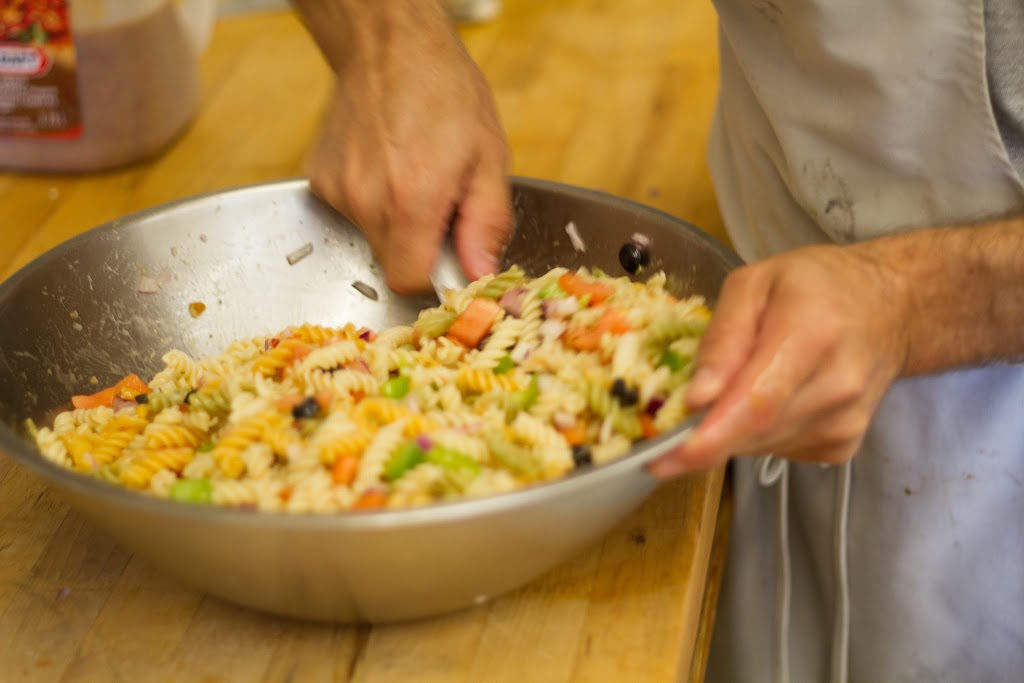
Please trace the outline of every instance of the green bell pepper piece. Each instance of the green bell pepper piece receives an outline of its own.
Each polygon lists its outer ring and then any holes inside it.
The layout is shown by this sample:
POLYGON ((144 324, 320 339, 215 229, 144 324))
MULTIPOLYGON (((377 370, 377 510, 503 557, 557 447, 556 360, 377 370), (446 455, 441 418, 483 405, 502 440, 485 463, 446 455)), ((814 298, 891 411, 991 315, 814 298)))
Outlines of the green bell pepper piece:
POLYGON ((508 373, 516 367, 516 364, 509 355, 505 355, 498 361, 497 365, 494 369, 494 374, 499 375, 508 373))
POLYGON ((170 489, 170 498, 176 501, 195 504, 208 504, 212 502, 212 482, 208 479, 180 479, 173 483, 170 489))
POLYGON ((410 388, 410 377, 403 375, 390 378, 381 385, 381 395, 387 398, 400 399, 407 395, 410 388))
POLYGON ((426 455, 422 449, 413 441, 407 441, 401 445, 384 466, 382 474, 383 478, 387 481, 393 481, 398 479, 411 469, 422 463, 426 460, 426 455))
POLYGON ((464 471, 474 476, 479 474, 481 468, 478 462, 467 456, 461 453, 440 445, 435 445, 427 452, 426 457, 427 462, 437 465, 447 470, 458 471, 464 471))

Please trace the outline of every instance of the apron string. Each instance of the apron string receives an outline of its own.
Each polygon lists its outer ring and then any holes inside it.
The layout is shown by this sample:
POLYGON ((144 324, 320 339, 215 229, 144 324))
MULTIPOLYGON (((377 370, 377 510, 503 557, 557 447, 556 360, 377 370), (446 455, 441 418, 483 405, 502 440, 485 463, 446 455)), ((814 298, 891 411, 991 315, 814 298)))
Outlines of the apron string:
POLYGON ((769 455, 757 458, 756 465, 758 482, 763 488, 779 484, 777 531, 779 554, 779 564, 776 606, 776 623, 777 649, 775 683, 789 683, 789 636, 791 601, 791 562, 789 542, 788 506, 788 462, 769 455))
POLYGON ((850 592, 848 569, 847 539, 852 472, 852 459, 841 465, 838 469, 836 485, 838 490, 836 495, 833 519, 834 583, 836 587, 834 610, 831 677, 832 683, 846 683, 848 676, 850 592))
MULTIPOLYGON (((779 484, 777 537, 779 550, 779 567, 775 622, 777 638, 777 650, 775 680, 779 683, 789 683, 789 643, 792 579, 788 516, 789 500, 789 463, 770 455, 756 458, 757 482, 765 488, 779 484)), ((852 472, 852 460, 837 468, 836 494, 833 517, 833 571, 836 590, 834 605, 831 657, 831 683, 846 683, 848 678, 849 632, 849 588, 847 538, 852 472)))

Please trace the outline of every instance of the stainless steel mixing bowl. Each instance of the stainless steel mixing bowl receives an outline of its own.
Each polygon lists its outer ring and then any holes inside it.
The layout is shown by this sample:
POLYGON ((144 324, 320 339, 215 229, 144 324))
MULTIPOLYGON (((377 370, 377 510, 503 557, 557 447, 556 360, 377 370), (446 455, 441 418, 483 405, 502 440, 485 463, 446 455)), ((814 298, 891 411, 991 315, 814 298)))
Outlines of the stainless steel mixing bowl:
MULTIPOLYGON (((656 485, 642 465, 685 437, 685 426, 645 443, 621 461, 521 491, 417 509, 316 516, 294 516, 185 505, 122 490, 50 464, 36 453, 22 426, 27 417, 42 425, 75 394, 110 384, 130 370, 147 377, 161 367, 160 356, 173 347, 198 355, 219 353, 232 339, 265 334, 302 321, 338 325, 348 321, 378 328, 412 321, 420 308, 437 304, 433 295, 418 300, 390 295, 357 228, 312 196, 304 181, 285 181, 193 198, 148 210, 97 228, 48 251, 0 285, 0 448, 15 460, 45 479, 75 507, 131 550, 195 587, 234 602, 283 615, 320 620, 384 622, 434 615, 465 607, 520 586, 580 551, 640 504, 656 485), (286 257, 312 244, 312 252, 292 265, 286 257), (378 293, 376 301, 352 287, 359 280, 378 293), (204 302, 206 311, 194 319, 188 310, 190 302, 204 302)), ((725 276, 740 260, 711 236, 665 213, 603 194, 544 181, 514 179, 518 229, 506 257, 534 275, 556 266, 595 266, 619 274, 618 250, 637 231, 652 238, 652 267, 665 269, 678 293, 703 293, 713 302, 725 276), (572 220, 586 244, 586 252, 575 251, 564 229, 572 220)))

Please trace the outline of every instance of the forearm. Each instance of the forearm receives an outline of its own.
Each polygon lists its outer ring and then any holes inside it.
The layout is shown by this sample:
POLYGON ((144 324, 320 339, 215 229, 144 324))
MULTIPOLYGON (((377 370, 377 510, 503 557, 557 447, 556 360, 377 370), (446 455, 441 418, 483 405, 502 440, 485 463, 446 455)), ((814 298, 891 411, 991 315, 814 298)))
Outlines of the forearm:
POLYGON ((369 66, 379 63, 383 55, 396 46, 406 48, 438 41, 450 41, 454 35, 454 29, 445 9, 438 0, 290 0, 334 70, 339 71, 353 60, 369 66))
POLYGON ((905 329, 896 333, 904 335, 906 353, 902 375, 915 375, 995 361, 1014 360, 1024 357, 1024 216, 977 225, 915 231, 860 243, 852 248, 878 263, 884 277, 891 278, 894 305, 902 307, 905 329))

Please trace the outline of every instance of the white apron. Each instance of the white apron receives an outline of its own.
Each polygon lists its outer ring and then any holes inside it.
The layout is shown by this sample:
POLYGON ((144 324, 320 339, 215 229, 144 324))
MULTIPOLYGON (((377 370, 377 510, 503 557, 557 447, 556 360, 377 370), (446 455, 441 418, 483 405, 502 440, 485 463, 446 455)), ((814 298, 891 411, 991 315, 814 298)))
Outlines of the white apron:
MULTIPOLYGON (((748 458, 734 461, 736 504, 724 590, 719 606, 708 681, 732 683, 786 679, 798 683, 848 679, 859 683, 1024 681, 1024 366, 1000 365, 896 382, 883 401, 851 469, 790 465, 787 470, 748 458)), ((848 242, 911 228, 965 223, 991 216, 1024 212, 1024 186, 1010 163, 994 119, 987 90, 982 0, 719 0, 722 84, 709 149, 714 185, 731 238, 744 259, 754 260, 807 243, 848 242)))

